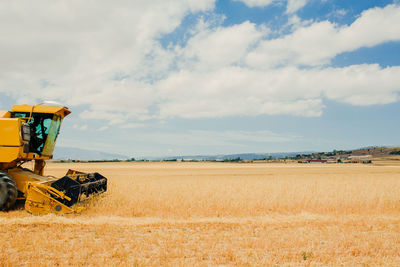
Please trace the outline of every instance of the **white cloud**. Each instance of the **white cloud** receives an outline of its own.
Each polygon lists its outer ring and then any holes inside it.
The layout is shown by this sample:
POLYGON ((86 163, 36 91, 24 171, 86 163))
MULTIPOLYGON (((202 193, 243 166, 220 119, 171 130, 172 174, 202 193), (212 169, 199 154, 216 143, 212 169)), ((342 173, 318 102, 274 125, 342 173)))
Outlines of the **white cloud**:
POLYGON ((232 116, 270 114, 296 114, 302 116, 320 116, 323 105, 319 99, 320 91, 313 92, 313 88, 309 88, 304 83, 300 84, 301 80, 300 74, 293 70, 279 70, 267 73, 238 67, 230 67, 212 72, 199 72, 181 71, 171 75, 157 85, 162 93, 164 101, 160 106, 160 117, 167 117, 179 116, 187 118, 232 116), (298 75, 289 80, 287 77, 294 74, 298 75))
POLYGON ((79 130, 84 131, 88 129, 88 126, 85 124, 81 125, 75 124, 74 123, 73 128, 79 130))
POLYGON ((298 11, 298 10, 302 8, 307 4, 307 0, 288 0, 287 5, 286 13, 294 13, 298 11))
POLYGON ((105 131, 109 129, 109 126, 103 126, 99 128, 95 131, 101 132, 105 131))
POLYGON ((314 71, 311 77, 309 77, 313 86, 317 83, 324 83, 324 94, 327 98, 359 106, 365 106, 369 105, 394 103, 400 100, 400 68, 399 66, 383 68, 376 64, 371 65, 365 64, 363 65, 355 65, 344 68, 329 68, 319 71, 314 71), (330 75, 330 79, 326 80, 330 75))
POLYGON ((274 68, 279 66, 292 65, 301 65, 316 66, 330 63, 330 60, 340 53, 352 51, 362 47, 371 47, 384 42, 400 40, 400 7, 396 5, 390 5, 384 8, 376 8, 365 11, 361 15, 352 25, 341 27, 328 21, 317 22, 305 27, 300 27, 293 33, 280 38, 262 41, 257 48, 248 55, 247 62, 250 66, 260 68, 274 68))
POLYGON ((291 31, 294 31, 298 29, 299 28, 303 28, 308 26, 312 24, 313 22, 313 20, 312 19, 308 20, 302 20, 301 18, 294 14, 295 15, 291 15, 289 18, 286 26, 290 27, 291 31))
POLYGON ((146 125, 147 124, 139 123, 124 123, 120 125, 119 128, 123 129, 127 129, 138 128, 145 127, 146 125))
POLYGON ((165 102, 160 105, 160 116, 165 117, 172 117, 176 116, 188 118, 233 116, 271 114, 285 114, 297 116, 316 117, 321 115, 324 107, 323 102, 324 97, 355 105, 387 104, 398 101, 398 93, 400 89, 400 67, 381 68, 377 65, 358 65, 344 68, 306 69, 302 70, 292 67, 265 72, 236 67, 226 68, 216 72, 195 72, 183 71, 176 73, 158 84, 164 95, 165 102))
MULTIPOLYGON (((232 0, 238 2, 242 2, 249 7, 265 7, 270 5, 274 3, 280 3, 285 1, 283 0, 232 0)), ((286 11, 286 13, 290 13, 289 14, 297 12, 298 10, 302 8, 307 4, 307 0, 287 0, 286 11)))
MULTIPOLYGON (((165 156, 192 155, 201 154, 206 155, 210 153, 217 154, 222 154, 245 153, 251 152, 256 153, 264 153, 268 150, 272 152, 271 148, 277 144, 294 144, 295 142, 303 140, 303 137, 289 132, 279 133, 267 130, 256 131, 246 130, 232 130, 184 130, 173 132, 167 130, 161 131, 151 131, 147 132, 134 130, 128 133, 124 131, 125 138, 129 140, 124 143, 125 147, 125 154, 129 155, 134 153, 135 157, 142 156, 165 156), (159 147, 155 154, 154 149, 150 149, 151 146, 159 147), (134 147, 134 151, 128 149, 134 147)), ((97 148, 102 147, 102 143, 98 143, 97 148)), ((113 147, 107 147, 102 150, 110 149, 113 147)))
POLYGON ((277 0, 232 0, 238 2, 242 2, 248 6, 251 7, 264 7, 269 5, 276 1, 277 0))
POLYGON ((185 147, 188 146, 193 146, 197 145, 202 147, 213 146, 218 148, 227 147, 233 151, 237 151, 243 146, 242 144, 246 142, 257 143, 261 144, 264 143, 272 143, 293 142, 302 139, 301 136, 285 133, 281 134, 266 130, 262 131, 243 131, 229 130, 219 131, 205 130, 201 131, 197 130, 196 131, 192 130, 192 131, 177 133, 165 132, 161 133, 157 132, 147 133, 144 136, 139 133, 134 133, 135 137, 146 142, 156 142, 162 144, 176 147, 181 146, 185 147))
MULTIPOLYGON (((27 0, 9 1, 0 2, 0 15, 2 23, 0 25, 0 72, 1 90, 24 100, 35 98, 57 98, 70 102, 70 96, 85 95, 91 96, 102 89, 97 85, 109 82, 116 73, 133 76, 140 79, 147 75, 148 68, 162 72, 165 67, 159 59, 169 58, 161 48, 157 39, 166 33, 172 32, 189 12, 205 11, 213 8, 214 0, 199 1, 195 0, 174 0, 166 2, 161 0, 115 1, 57 1, 45 0, 33 2, 27 0), (149 55, 158 60, 149 61, 149 55), (49 85, 43 89, 43 81, 49 85), (151 62, 155 63, 148 67, 151 62)), ((87 102, 76 96, 71 102, 87 102)))
POLYGON ((181 57, 181 68, 194 68, 206 70, 217 69, 242 61, 249 51, 250 47, 253 45, 269 32, 263 27, 258 27, 254 24, 247 21, 241 24, 229 27, 205 28, 200 32, 188 41, 187 45, 182 49, 180 49, 181 57))
POLYGON ((377 65, 360 65, 341 68, 330 68, 326 66, 332 58, 341 53, 400 39, 400 9, 397 4, 365 11, 351 26, 340 26, 327 21, 318 22, 302 21, 295 15, 291 15, 292 33, 270 40, 270 30, 263 26, 247 22, 227 27, 201 20, 195 27, 189 27, 190 37, 185 46, 170 46, 164 49, 159 41, 164 35, 173 31, 182 21, 184 17, 192 12, 213 10, 214 1, 181 0, 167 1, 157 0, 127 1, 96 1, 96 5, 88 1, 38 1, 34 3, 20 0, 11 2, 4 1, 0 3, 0 33, 0 91, 16 98, 21 102, 34 102, 40 99, 54 99, 72 106, 86 107, 80 118, 85 119, 100 119, 118 127, 127 128, 140 127, 147 119, 177 117, 191 118, 235 116, 270 114, 288 114, 298 116, 320 116, 323 111, 325 98, 357 105, 383 104, 398 101, 400 88, 400 67, 383 68, 377 65))
POLYGON ((334 17, 338 18, 343 17, 348 13, 348 11, 344 9, 338 9, 334 10, 327 15, 329 17, 334 17))

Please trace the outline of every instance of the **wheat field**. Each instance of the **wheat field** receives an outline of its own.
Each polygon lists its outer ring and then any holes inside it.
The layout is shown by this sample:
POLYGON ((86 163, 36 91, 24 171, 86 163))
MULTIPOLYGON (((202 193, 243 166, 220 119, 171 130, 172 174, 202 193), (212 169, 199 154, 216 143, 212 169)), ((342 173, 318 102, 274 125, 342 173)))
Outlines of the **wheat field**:
POLYGON ((86 208, 81 214, 33 216, 20 209, 0 214, 0 241, 0 266, 74 265, 79 266, 149 266, 211 266, 215 265, 266 266, 400 266, 400 165, 318 164, 215 163, 171 163, 48 163, 46 174, 61 177, 69 168, 90 172, 98 171, 109 178, 109 190, 104 194, 82 204, 86 208))

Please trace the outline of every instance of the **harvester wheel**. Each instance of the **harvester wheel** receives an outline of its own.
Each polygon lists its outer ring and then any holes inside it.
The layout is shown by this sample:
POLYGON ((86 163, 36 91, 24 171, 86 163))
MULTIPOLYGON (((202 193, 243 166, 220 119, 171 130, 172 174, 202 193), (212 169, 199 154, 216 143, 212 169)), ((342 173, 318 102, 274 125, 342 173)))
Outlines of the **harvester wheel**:
POLYGON ((7 173, 1 172, 0 173, 0 211, 6 211, 13 207, 16 201, 17 195, 18 193, 16 184, 14 180, 7 173))

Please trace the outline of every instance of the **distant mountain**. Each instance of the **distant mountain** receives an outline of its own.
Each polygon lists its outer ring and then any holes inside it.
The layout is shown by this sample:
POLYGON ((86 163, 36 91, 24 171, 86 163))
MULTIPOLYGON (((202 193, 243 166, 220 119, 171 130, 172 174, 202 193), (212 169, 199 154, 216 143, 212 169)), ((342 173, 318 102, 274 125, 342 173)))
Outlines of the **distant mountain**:
POLYGON ((200 155, 178 156, 158 157, 146 158, 152 160, 170 160, 174 159, 195 160, 200 160, 198 161, 207 160, 224 160, 235 159, 239 158, 242 160, 258 160, 271 158, 274 159, 279 159, 289 157, 296 157, 296 155, 325 154, 324 153, 332 154, 333 153, 346 153, 350 155, 356 156, 363 155, 371 155, 375 157, 380 156, 380 157, 389 155, 395 153, 400 153, 400 147, 392 146, 370 146, 361 148, 348 150, 344 151, 340 150, 332 152, 322 152, 308 151, 288 152, 266 153, 245 153, 233 154, 211 155, 200 155))
POLYGON ((374 157, 380 157, 391 156, 389 155, 400 153, 400 147, 392 146, 369 146, 371 147, 360 148, 362 149, 353 150, 352 153, 353 156, 357 156, 370 155, 374 157))
MULTIPOLYGON (((327 153, 331 154, 334 153, 346 153, 353 156, 366 155, 371 155, 374 157, 380 157, 390 155, 394 153, 399 153, 400 147, 380 146, 371 146, 358 149, 344 151, 324 152, 307 151, 299 152, 288 152, 266 153, 245 153, 233 154, 211 155, 195 155, 179 156, 157 157, 146 157, 142 159, 151 160, 171 160, 175 159, 194 160, 226 160, 239 158, 242 160, 258 160, 271 158, 273 159, 277 159, 289 157, 294 157, 297 155, 306 155, 316 153, 322 154, 327 153)), ((57 160, 111 160, 116 159, 125 160, 131 158, 127 156, 120 154, 107 153, 99 151, 67 147, 56 147, 54 153, 54 159, 57 160)))
POLYGON ((75 160, 104 160, 123 159, 128 159, 129 157, 125 155, 108 153, 103 152, 99 151, 82 149, 78 148, 64 147, 56 147, 53 154, 54 154, 54 159, 57 160, 70 160, 68 159, 75 160))
POLYGON ((257 160, 270 158, 270 157, 275 159, 295 156, 298 154, 304 154, 313 153, 311 152, 280 152, 276 153, 246 153, 234 154, 212 155, 201 155, 181 156, 177 156, 161 157, 151 158, 151 160, 169 160, 173 159, 196 160, 218 160, 235 159, 239 158, 242 160, 257 160))

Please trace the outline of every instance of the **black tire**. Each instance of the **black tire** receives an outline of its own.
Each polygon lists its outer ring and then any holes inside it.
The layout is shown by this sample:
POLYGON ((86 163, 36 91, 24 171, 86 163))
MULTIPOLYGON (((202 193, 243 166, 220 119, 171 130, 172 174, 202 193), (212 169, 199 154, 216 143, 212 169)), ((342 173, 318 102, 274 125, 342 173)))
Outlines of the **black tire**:
POLYGON ((6 211, 12 208, 14 205, 16 201, 18 193, 16 184, 12 177, 7 174, 8 173, 0 172, 0 211, 6 211))

